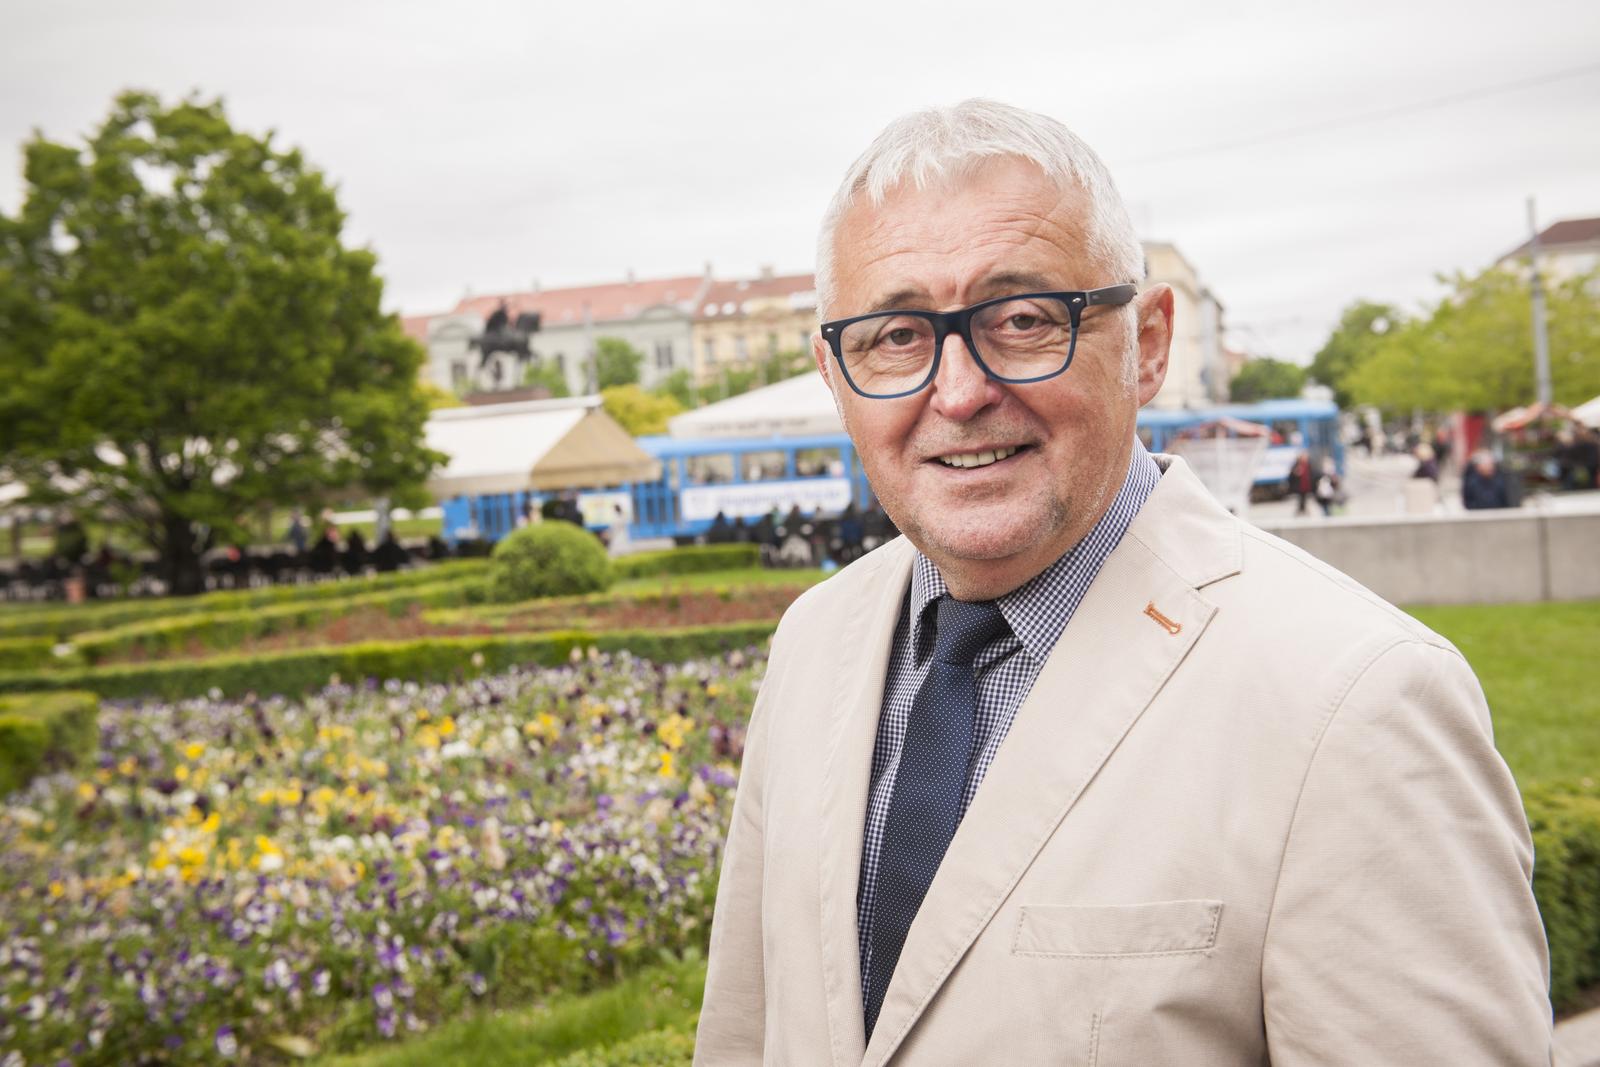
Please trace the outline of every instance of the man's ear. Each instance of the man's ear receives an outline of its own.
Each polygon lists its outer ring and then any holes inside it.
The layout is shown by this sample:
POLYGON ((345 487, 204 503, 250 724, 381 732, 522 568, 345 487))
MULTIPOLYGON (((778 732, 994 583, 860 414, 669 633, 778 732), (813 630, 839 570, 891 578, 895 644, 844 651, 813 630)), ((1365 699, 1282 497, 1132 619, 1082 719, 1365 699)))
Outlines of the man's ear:
POLYGON ((811 334, 811 346, 812 354, 818 370, 829 387, 834 392, 829 359, 831 352, 830 348, 823 340, 819 329, 811 334))
POLYGON ((1138 382, 1138 401, 1141 406, 1150 402, 1161 389, 1166 376, 1173 333, 1174 298, 1171 286, 1159 283, 1137 296, 1135 304, 1137 336, 1138 382))

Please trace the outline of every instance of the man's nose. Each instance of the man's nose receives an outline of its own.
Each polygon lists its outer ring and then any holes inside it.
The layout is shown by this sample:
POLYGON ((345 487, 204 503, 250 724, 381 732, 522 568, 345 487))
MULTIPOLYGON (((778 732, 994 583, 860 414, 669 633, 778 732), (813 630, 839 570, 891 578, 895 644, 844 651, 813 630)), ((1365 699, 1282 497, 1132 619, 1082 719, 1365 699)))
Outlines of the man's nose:
POLYGON ((990 378, 976 360, 959 333, 953 332, 945 338, 939 370, 932 385, 931 403, 940 414, 955 421, 966 421, 1000 399, 1000 385, 990 378))

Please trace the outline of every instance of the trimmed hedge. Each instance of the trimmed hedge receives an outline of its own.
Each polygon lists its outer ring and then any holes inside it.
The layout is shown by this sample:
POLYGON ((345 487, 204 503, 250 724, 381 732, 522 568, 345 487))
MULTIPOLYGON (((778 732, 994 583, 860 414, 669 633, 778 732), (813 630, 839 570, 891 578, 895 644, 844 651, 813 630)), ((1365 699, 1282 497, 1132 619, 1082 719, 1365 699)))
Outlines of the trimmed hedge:
POLYGON ((577 630, 544 633, 431 638, 394 642, 377 642, 249 655, 224 655, 201 660, 106 666, 46 672, 0 672, 0 693, 73 689, 89 690, 106 699, 153 697, 173 700, 202 695, 214 689, 228 696, 302 693, 326 685, 333 674, 350 683, 370 678, 439 681, 530 665, 555 665, 567 660, 575 649, 595 648, 609 652, 628 651, 641 658, 669 662, 719 654, 733 648, 764 642, 776 628, 777 620, 663 630, 590 632, 577 630))
MULTIPOLYGON (((448 608, 481 603, 485 596, 483 577, 473 574, 428 585, 413 586, 340 599, 327 599, 224 612, 190 614, 133 623, 121 627, 78 634, 70 640, 77 660, 86 665, 100 664, 112 658, 138 652, 153 656, 181 652, 197 641, 205 650, 228 650, 249 639, 305 629, 363 609, 380 609, 397 618, 413 607, 448 608)), ((36 666, 61 665, 48 657, 36 666)), ((4 642, 0 640, 0 664, 4 663, 4 642)))
POLYGON ((51 667, 63 661, 54 655, 54 648, 57 643, 52 637, 30 637, 0 638, 0 670, 22 670, 51 667))
POLYGON ((0 697, 0 794, 7 794, 25 785, 41 771, 84 766, 91 764, 98 747, 98 697, 92 692, 61 691, 50 693, 32 692, 0 697))
POLYGON ((700 573, 758 567, 760 563, 759 545, 751 543, 735 543, 684 547, 666 550, 639 553, 622 557, 612 562, 618 580, 667 575, 700 573))
POLYGON ((487 586, 491 599, 501 602, 584 594, 606 590, 613 579, 613 569, 605 548, 597 538, 584 528, 565 522, 550 522, 526 526, 513 531, 497 543, 493 549, 487 586))
POLYGON ((1580 991, 1600 983, 1600 783, 1586 778, 1579 782, 1547 783, 1530 788, 1523 797, 1535 847, 1534 890, 1550 946, 1551 1000, 1557 1011, 1576 1005, 1580 991))
POLYGON ((575 1052, 553 1062, 552 1067, 692 1067, 695 1044, 693 1037, 672 1029, 661 1029, 648 1032, 599 1050, 587 1049, 575 1052))
POLYGON ((282 585, 256 589, 219 591, 186 598, 165 597, 65 606, 58 604, 19 607, 0 613, 0 637, 25 636, 62 638, 93 630, 101 630, 152 619, 209 612, 223 612, 302 602, 344 599, 381 591, 435 583, 487 570, 486 559, 444 561, 394 573, 366 577, 324 581, 308 585, 282 585))

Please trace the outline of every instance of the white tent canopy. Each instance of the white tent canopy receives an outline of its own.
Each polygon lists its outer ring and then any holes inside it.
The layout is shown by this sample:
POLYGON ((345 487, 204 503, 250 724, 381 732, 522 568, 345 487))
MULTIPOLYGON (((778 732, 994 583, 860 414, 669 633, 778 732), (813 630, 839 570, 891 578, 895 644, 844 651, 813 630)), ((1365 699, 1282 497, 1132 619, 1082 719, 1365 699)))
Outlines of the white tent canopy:
POLYGON ((598 396, 567 399, 528 401, 434 411, 426 427, 426 445, 449 455, 449 461, 426 484, 431 494, 441 500, 459 496, 614 485, 634 480, 654 480, 660 476, 660 466, 603 410, 598 396))
POLYGON ((1571 410, 1571 414, 1573 418, 1593 428, 1600 428, 1600 395, 1571 410))
POLYGON ((677 416, 669 421, 670 434, 677 438, 793 436, 842 433, 843 427, 831 393, 819 373, 813 371, 677 416))

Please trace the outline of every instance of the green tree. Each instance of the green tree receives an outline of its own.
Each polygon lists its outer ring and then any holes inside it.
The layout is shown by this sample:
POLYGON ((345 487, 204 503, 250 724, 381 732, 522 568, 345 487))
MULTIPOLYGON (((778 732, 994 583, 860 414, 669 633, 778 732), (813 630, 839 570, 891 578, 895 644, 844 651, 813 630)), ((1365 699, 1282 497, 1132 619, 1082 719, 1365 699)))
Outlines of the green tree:
POLYGON ((601 391, 604 410, 633 436, 666 433, 668 419, 686 410, 674 397, 648 393, 636 384, 610 386, 601 391))
POLYGON ((599 389, 604 390, 609 387, 636 384, 640 381, 640 369, 644 358, 643 354, 623 340, 611 337, 599 337, 596 342, 596 370, 599 389))
POLYGON ((1353 400, 1346 387, 1347 378, 1365 356, 1374 351, 1386 335, 1403 324, 1404 316, 1391 305, 1358 300, 1345 309, 1337 326, 1313 358, 1308 370, 1311 379, 1334 390, 1335 400, 1340 407, 1348 407, 1353 400))
POLYGON ((687 409, 696 406, 695 392, 687 369, 679 369, 662 379, 651 391, 653 395, 670 397, 677 401, 681 408, 687 409))
POLYGON ((443 457, 421 445, 429 405, 417 383, 424 353, 380 307, 382 286, 371 251, 343 247, 343 216, 330 183, 297 152, 231 128, 220 102, 191 98, 168 108, 149 93, 119 95, 108 118, 81 148, 36 137, 24 147, 25 198, 16 218, 0 217, 0 463, 40 501, 65 501, 121 524, 159 554, 163 576, 176 593, 200 591, 202 555, 210 545, 243 534, 243 516, 264 506, 300 504, 330 491, 359 489, 402 505, 421 502, 421 482, 443 457))
POLYGON ((1298 397, 1305 384, 1306 370, 1298 365, 1270 358, 1249 359, 1230 382, 1230 397, 1233 402, 1245 403, 1269 399, 1298 397))
POLYGON ((552 363, 540 362, 531 363, 525 370, 522 385, 545 388, 553 398, 563 398, 571 395, 564 373, 552 363))
MULTIPOLYGON (((1529 403, 1536 397, 1530 298, 1527 283, 1516 270, 1493 267, 1476 276, 1458 275, 1448 280, 1454 291, 1423 316, 1387 333, 1346 379, 1353 398, 1389 411, 1492 411, 1529 403)), ((1552 387, 1556 402, 1571 405, 1600 393, 1600 271, 1547 286, 1552 387)))

